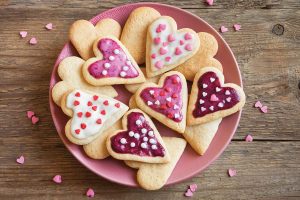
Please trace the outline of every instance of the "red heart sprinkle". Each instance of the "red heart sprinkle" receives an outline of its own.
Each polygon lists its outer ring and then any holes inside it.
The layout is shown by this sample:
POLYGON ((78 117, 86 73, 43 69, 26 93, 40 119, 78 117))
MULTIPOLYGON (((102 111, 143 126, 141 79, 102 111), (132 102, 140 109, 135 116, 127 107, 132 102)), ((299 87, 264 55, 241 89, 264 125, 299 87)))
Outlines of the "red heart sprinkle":
POLYGON ((161 91, 160 94, 160 96, 165 96, 165 92, 163 91, 161 91))
POLYGON ((75 132, 77 134, 81 133, 80 132, 80 129, 76 129, 75 132))
POLYGON ((165 110, 167 109, 166 105, 164 104, 160 106, 160 109, 165 110))
POLYGON ((165 59, 165 61, 169 62, 171 59, 170 55, 169 57, 168 55, 165 59))
POLYGON ((86 112, 85 116, 87 117, 87 118, 91 116, 91 113, 90 112, 86 112))
POLYGON ((105 115, 106 113, 105 109, 104 111, 103 109, 101 112, 102 115, 105 115))
POLYGON ((115 107, 119 108, 120 107, 120 103, 116 103, 115 106, 115 107))
POLYGON ((103 123, 102 122, 102 120, 101 119, 97 119, 96 123, 99 124, 103 123))
POLYGON ((79 101, 75 100, 73 104, 75 106, 79 105, 81 103, 79 101))
POLYGON ((91 101, 88 101, 87 105, 90 106, 92 106, 93 105, 91 101))
POLYGON ((93 97, 94 101, 98 100, 99 96, 95 95, 93 97))
POLYGON ((97 106, 93 106, 92 108, 95 112, 97 110, 97 106))
POLYGON ((84 129, 86 128, 86 124, 85 123, 81 123, 81 128, 84 129))
POLYGON ((171 92, 172 89, 170 87, 166 87, 165 89, 167 92, 171 92))
POLYGON ((167 102, 167 106, 170 108, 174 106, 174 103, 170 102, 167 102))
POLYGON ((166 116, 171 119, 172 119, 174 115, 171 113, 170 113, 166 116))
POLYGON ((172 80, 173 85, 174 84, 178 84, 179 82, 177 78, 175 76, 172 80))
POLYGON ((172 98, 177 98, 178 96, 178 94, 174 93, 172 96, 172 98))
POLYGON ((108 100, 106 100, 102 103, 107 106, 109 105, 109 104, 108 100))
POLYGON ((76 97, 80 97, 80 93, 78 92, 76 92, 75 95, 76 97))
POLYGON ((83 114, 82 112, 78 112, 77 115, 80 119, 81 118, 83 114))

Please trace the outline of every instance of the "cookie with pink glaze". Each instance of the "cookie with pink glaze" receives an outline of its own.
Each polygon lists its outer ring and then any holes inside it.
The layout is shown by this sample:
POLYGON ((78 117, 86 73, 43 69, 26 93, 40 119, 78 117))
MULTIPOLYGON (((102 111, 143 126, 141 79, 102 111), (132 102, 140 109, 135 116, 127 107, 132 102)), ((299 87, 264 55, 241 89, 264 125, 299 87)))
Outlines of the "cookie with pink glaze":
POLYGON ((111 134, 107 139, 107 149, 111 156, 119 160, 129 160, 150 163, 166 163, 170 161, 169 153, 158 131, 153 123, 149 117, 145 113, 138 109, 132 109, 127 112, 124 116, 122 120, 123 130, 119 130, 111 134))
POLYGON ((170 162, 161 164, 154 164, 146 163, 131 161, 125 161, 125 164, 132 168, 137 169, 138 169, 137 174, 137 181, 141 187, 147 190, 157 190, 163 187, 166 183, 171 174, 180 158, 186 146, 186 142, 184 139, 173 137, 164 137, 162 138, 165 143, 167 148, 170 153, 170 162))
POLYGON ((198 35, 192 29, 186 28, 181 29, 177 31, 177 26, 176 21, 172 18, 168 16, 162 16, 154 21, 148 28, 146 50, 146 66, 147 76, 150 77, 156 76, 172 69, 183 63, 196 54, 200 46, 200 41, 198 35))
POLYGON ((118 39, 112 36, 107 36, 96 40, 93 47, 96 57, 88 59, 83 65, 82 70, 82 74, 86 81, 92 85, 99 86, 105 85, 126 84, 141 83, 146 81, 144 75, 137 64, 128 51, 118 39))
POLYGON ((185 76, 187 80, 192 81, 193 81, 194 78, 196 74, 200 69, 208 66, 217 68, 221 71, 223 71, 222 65, 218 60, 214 58, 218 51, 218 43, 214 36, 208 33, 204 32, 199 32, 197 34, 200 40, 201 44, 199 49, 196 54, 185 62, 174 69, 175 70, 180 72, 185 76))
POLYGON ((147 28, 153 21, 159 17, 160 17, 160 13, 156 10, 154 8, 148 7, 141 7, 134 9, 129 16, 124 26, 120 40, 128 50, 138 64, 142 64, 145 63, 146 47, 147 28))
POLYGON ((184 132, 186 125, 187 96, 188 94, 187 89, 187 85, 185 77, 181 73, 174 71, 170 71, 162 76, 157 84, 151 83, 146 83, 142 85, 136 93, 135 96, 136 103, 140 109, 144 111, 152 117, 156 119, 168 127, 180 133, 184 132))
POLYGON ((66 115, 70 116, 71 118, 67 123, 65 127, 65 133, 67 137, 72 143, 80 145, 85 145, 92 142, 94 140, 108 128, 110 127, 124 115, 128 109, 126 105, 119 101, 110 97, 77 89, 66 93, 62 98, 61 107, 63 111, 66 115))
POLYGON ((242 88, 236 84, 230 83, 224 83, 224 77, 221 71, 215 68, 211 67, 205 67, 200 70, 196 75, 194 79, 190 96, 187 114, 187 123, 190 127, 190 125, 202 124, 208 122, 221 118, 228 116, 240 110, 244 106, 245 102, 245 94, 242 88))
POLYGON ((71 91, 75 89, 80 89, 100 94, 112 97, 116 97, 118 94, 115 89, 111 86, 94 86, 89 84, 83 79, 82 74, 82 67, 84 62, 85 61, 80 58, 75 56, 71 56, 66 58, 61 61, 58 67, 58 73, 59 77, 63 80, 55 84, 51 91, 52 93, 52 98, 55 103, 56 103, 59 107, 61 103, 61 99, 66 92, 71 91))
POLYGON ((93 48, 93 44, 95 40, 101 37, 112 35, 119 39, 121 33, 121 29, 122 31, 120 24, 116 21, 110 18, 100 20, 95 26, 90 22, 85 20, 78 20, 74 22, 71 26, 69 30, 69 38, 71 42, 78 52, 83 59, 86 60, 92 57, 94 57, 93 48))

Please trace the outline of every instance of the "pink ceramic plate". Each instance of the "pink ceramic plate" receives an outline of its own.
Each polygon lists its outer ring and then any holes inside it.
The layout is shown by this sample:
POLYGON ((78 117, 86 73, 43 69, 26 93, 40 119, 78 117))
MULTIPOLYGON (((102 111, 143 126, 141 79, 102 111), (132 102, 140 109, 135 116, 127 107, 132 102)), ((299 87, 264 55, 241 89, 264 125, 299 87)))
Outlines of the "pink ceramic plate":
MULTIPOLYGON (((219 34, 208 24, 197 16, 178 8, 166 5, 153 3, 139 3, 135 4, 130 4, 122 6, 106 11, 91 19, 91 22, 95 24, 100 20, 108 17, 114 19, 123 25, 128 17, 132 10, 138 7, 145 6, 153 7, 163 15, 167 15, 173 17, 177 22, 179 28, 187 27, 193 29, 197 32, 208 32, 215 36, 219 45, 219 50, 216 57, 223 65, 226 82, 231 82, 242 85, 239 69, 233 54, 229 47, 219 34)), ((123 162, 110 158, 103 160, 94 160, 87 157, 84 152, 81 146, 75 145, 68 141, 64 134, 64 128, 68 118, 63 113, 59 107, 55 105, 51 97, 51 89, 59 79, 57 72, 57 67, 61 60, 69 56, 78 55, 71 44, 67 43, 62 50, 58 57, 52 72, 50 84, 50 96, 49 100, 52 117, 58 133, 64 143, 71 153, 86 167, 98 175, 114 182, 130 186, 137 186, 136 179, 136 171, 126 166, 123 162)), ((191 177, 203 170, 217 158, 224 150, 230 141, 238 125, 241 113, 240 112, 223 119, 218 131, 211 144, 204 156, 199 156, 188 146, 179 161, 167 183, 168 185, 173 184, 191 177)), ((180 135, 172 131, 156 121, 154 121, 162 135, 180 137, 180 135)), ((123 86, 116 87, 119 94, 118 98, 127 104, 130 96, 130 94, 123 86)))

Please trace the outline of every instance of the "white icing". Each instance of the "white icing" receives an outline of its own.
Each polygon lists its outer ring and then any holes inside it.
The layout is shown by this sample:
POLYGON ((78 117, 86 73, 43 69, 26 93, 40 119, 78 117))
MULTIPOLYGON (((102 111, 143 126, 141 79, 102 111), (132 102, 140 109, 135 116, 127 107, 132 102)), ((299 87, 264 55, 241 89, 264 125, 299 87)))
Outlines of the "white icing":
POLYGON ((113 114, 119 112, 119 108, 114 105, 119 102, 120 106, 125 106, 121 102, 109 97, 101 97, 100 95, 96 102, 93 98, 94 95, 79 90, 75 90, 69 94, 66 99, 66 107, 73 111, 73 117, 71 121, 71 133, 75 138, 80 139, 84 139, 93 135, 97 134, 102 128, 108 119, 110 119, 113 114), (98 110, 105 110, 106 114, 102 115, 98 110), (86 117, 85 115, 87 112, 91 113, 91 117, 86 117), (78 101, 80 104, 76 106, 74 105, 74 101, 78 101), (107 106, 102 103, 107 100, 109 104, 107 106), (87 106, 89 101, 92 102, 93 106, 87 106), (82 111, 82 116, 80 117, 76 114, 82 111), (85 124, 86 126, 83 130, 81 127, 81 124, 85 124), (102 124, 98 124, 96 121, 100 119, 102 124), (79 129, 81 133, 77 134, 75 130, 79 129), (76 93, 80 93, 80 97, 75 96, 76 93), (96 112, 92 107, 97 106, 96 112))
POLYGON ((201 99, 199 101, 200 104, 203 104, 205 101, 201 99))
POLYGON ((151 66, 154 71, 159 70, 159 68, 155 67, 155 63, 159 61, 161 61, 163 65, 162 67, 166 65, 172 65, 176 63, 180 60, 188 55, 192 52, 185 49, 185 45, 190 45, 194 50, 198 44, 198 42, 194 41, 198 39, 192 33, 188 33, 190 34, 192 38, 188 40, 185 40, 185 36, 186 32, 179 32, 176 30, 172 30, 171 26, 170 21, 164 18, 160 18, 152 23, 150 27, 150 31, 152 42, 151 40, 150 54, 148 55, 156 54, 156 58, 150 58, 151 66), (159 25, 160 24, 165 24, 166 28, 165 29, 158 33, 157 34, 156 30, 159 25), (173 35, 175 40, 171 42, 168 42, 168 40, 168 36, 171 34, 173 35), (160 48, 162 48, 167 49, 167 52, 163 55, 160 54, 160 48), (182 53, 179 55, 175 55, 175 51, 176 47, 180 49, 182 53), (160 41, 158 45, 154 43, 154 38, 160 37, 160 41), (180 45, 180 40, 184 41, 184 45, 180 45), (169 43, 164 48, 163 43, 167 42, 169 43), (168 61, 165 60, 166 57, 170 57, 172 58, 168 61))

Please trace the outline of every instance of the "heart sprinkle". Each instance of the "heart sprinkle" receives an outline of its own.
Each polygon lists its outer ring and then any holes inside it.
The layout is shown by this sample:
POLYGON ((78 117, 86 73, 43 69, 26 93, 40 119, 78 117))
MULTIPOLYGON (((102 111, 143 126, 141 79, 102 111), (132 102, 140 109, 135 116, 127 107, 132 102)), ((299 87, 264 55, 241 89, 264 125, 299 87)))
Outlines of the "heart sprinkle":
POLYGON ((21 38, 25 38, 27 35, 27 31, 20 31, 19 33, 21 37, 21 38))
POLYGON ((187 197, 192 197, 193 195, 193 191, 192 193, 191 189, 188 189, 184 195, 187 197))
POLYGON ((235 31, 239 31, 241 29, 241 25, 239 24, 234 24, 233 26, 235 30, 235 31))
POLYGON ((226 27, 222 25, 220 28, 220 32, 223 33, 228 32, 228 28, 226 28, 226 27))
POLYGON ((266 106, 262 106, 260 109, 262 113, 267 113, 268 111, 268 107, 266 106))
POLYGON ((210 6, 212 6, 214 2, 213 0, 206 0, 206 3, 210 6))
POLYGON ((39 120, 39 118, 35 116, 34 116, 31 118, 32 124, 36 124, 39 120))
POLYGON ((245 137, 245 141, 248 142, 252 142, 253 141, 253 137, 249 134, 245 137))
POLYGON ((49 24, 45 25, 45 28, 48 30, 52 30, 53 28, 53 24, 51 23, 47 23, 49 24))
POLYGON ((52 181, 58 184, 62 183, 62 179, 61 175, 55 175, 52 180, 54 180, 52 181))
POLYGON ((31 45, 34 45, 38 43, 37 39, 34 37, 32 37, 29 42, 31 45))
POLYGON ((262 106, 261 102, 259 101, 257 101, 254 105, 254 107, 259 108, 263 107, 262 106))
POLYGON ((32 117, 33 116, 36 114, 32 111, 27 111, 27 116, 30 120, 32 117))
POLYGON ((197 189, 197 184, 194 183, 194 184, 189 185, 189 189, 193 192, 195 192, 197 189))
POLYGON ((88 188, 88 190, 86 192, 86 196, 92 198, 95 196, 95 193, 93 189, 92 188, 88 188))
POLYGON ((228 168, 228 175, 231 177, 236 176, 237 173, 235 169, 230 168, 229 170, 228 168))
POLYGON ((16 162, 20 164, 24 164, 25 160, 24 156, 22 154, 20 157, 16 159, 16 162))

